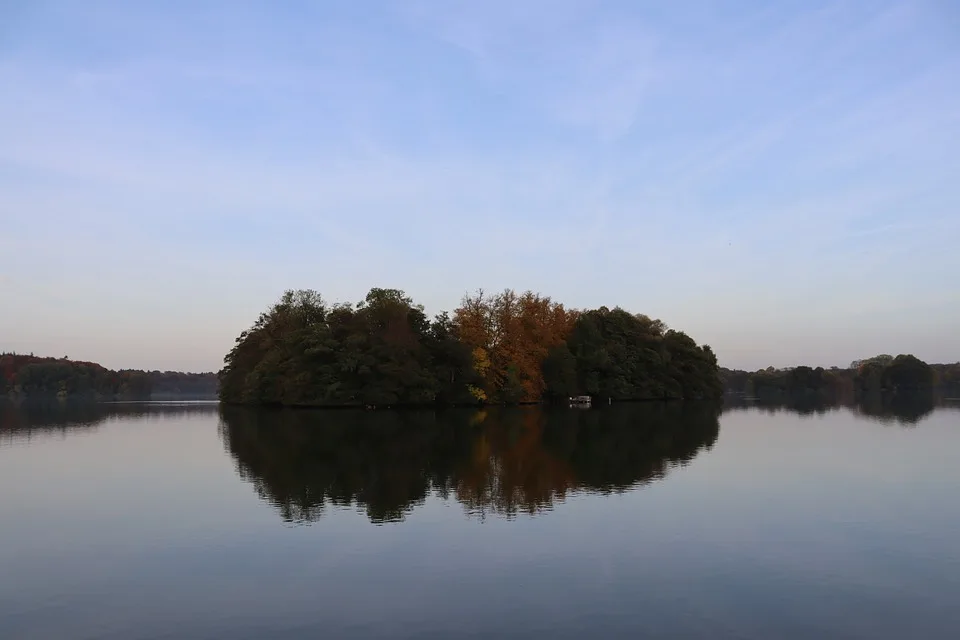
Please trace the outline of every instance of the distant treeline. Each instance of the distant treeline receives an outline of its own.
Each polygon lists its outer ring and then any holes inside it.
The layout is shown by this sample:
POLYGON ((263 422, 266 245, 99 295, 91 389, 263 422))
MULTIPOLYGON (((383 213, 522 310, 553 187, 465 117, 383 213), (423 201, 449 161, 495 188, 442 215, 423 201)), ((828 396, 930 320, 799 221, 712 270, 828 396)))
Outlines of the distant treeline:
POLYGON ((215 397, 217 392, 217 376, 213 373, 192 373, 128 370, 110 370, 96 363, 3 352, 0 356, 0 390, 6 395, 31 397, 40 396, 76 397, 80 396, 101 399, 147 399, 154 395, 182 395, 215 397))
POLYGON ((763 398, 811 395, 837 400, 852 398, 864 395, 917 393, 937 390, 949 394, 960 393, 960 363, 931 365, 911 355, 880 355, 853 363, 847 368, 814 368, 803 366, 786 369, 769 368, 754 372, 720 369, 725 391, 763 398))
POLYGON ((466 296, 452 316, 443 312, 432 320, 400 290, 374 288, 358 305, 326 303, 314 290, 289 291, 237 338, 220 374, 220 398, 231 403, 291 405, 395 405, 499 403, 508 404, 554 400, 587 394, 601 400, 715 398, 723 394, 715 354, 682 332, 668 329, 661 321, 619 309, 572 310, 541 295, 508 290, 493 296, 466 296))
POLYGON ((202 373, 192 373, 172 371, 153 371, 146 372, 150 380, 152 396, 191 396, 216 398, 218 390, 218 381, 217 374, 212 372, 202 373))

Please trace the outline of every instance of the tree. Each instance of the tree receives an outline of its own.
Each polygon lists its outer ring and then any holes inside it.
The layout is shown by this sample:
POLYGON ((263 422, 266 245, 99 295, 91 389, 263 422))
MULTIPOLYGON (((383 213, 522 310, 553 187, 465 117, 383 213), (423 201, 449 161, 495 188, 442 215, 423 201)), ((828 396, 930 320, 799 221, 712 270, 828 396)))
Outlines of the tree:
POLYGON ((548 397, 555 400, 562 399, 578 394, 577 375, 577 360, 565 343, 552 347, 543 362, 543 378, 548 397))
POLYGON ((925 362, 911 355, 900 355, 896 357, 884 369, 882 373, 882 387, 894 391, 911 391, 928 390, 933 387, 934 375, 932 368, 925 362))
POLYGON ((567 344, 576 361, 577 385, 580 393, 616 399, 659 398, 717 398, 723 393, 715 356, 709 347, 700 347, 685 333, 666 329, 662 322, 640 315, 633 315, 621 309, 602 307, 579 315, 567 344))
POLYGON ((481 289, 476 296, 465 296, 453 319, 460 338, 473 350, 475 367, 482 378, 482 392, 485 397, 507 402, 539 402, 547 391, 543 376, 543 364, 551 349, 564 343, 576 315, 549 298, 528 291, 520 295, 508 289, 493 297, 487 297, 481 289))

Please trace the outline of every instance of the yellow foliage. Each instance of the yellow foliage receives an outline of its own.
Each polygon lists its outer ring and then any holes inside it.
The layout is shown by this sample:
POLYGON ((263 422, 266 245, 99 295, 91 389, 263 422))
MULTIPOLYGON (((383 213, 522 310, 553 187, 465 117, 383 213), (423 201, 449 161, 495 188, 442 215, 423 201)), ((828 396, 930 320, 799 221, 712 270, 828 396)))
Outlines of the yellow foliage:
POLYGON ((490 360, 485 349, 478 347, 472 350, 472 353, 475 371, 482 377, 485 377, 491 365, 490 360))
POLYGON ((487 401, 487 396, 484 390, 472 385, 468 385, 468 391, 476 400, 481 401, 487 401))

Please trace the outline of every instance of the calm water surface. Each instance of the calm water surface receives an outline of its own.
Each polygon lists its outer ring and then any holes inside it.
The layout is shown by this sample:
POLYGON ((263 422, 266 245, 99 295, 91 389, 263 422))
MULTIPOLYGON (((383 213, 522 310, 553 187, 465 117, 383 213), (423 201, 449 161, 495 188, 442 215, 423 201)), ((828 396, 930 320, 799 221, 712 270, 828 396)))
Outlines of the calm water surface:
POLYGON ((529 409, 432 413, 256 411, 197 404, 0 407, 0 638, 700 638, 960 638, 960 406, 781 410, 638 405, 552 411, 529 409))

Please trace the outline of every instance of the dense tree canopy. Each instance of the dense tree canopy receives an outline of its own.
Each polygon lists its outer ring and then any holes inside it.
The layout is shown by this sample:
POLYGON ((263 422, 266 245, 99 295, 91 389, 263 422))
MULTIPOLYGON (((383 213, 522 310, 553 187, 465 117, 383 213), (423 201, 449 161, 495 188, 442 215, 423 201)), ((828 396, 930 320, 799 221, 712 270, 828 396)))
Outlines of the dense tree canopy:
POLYGON ((562 357, 566 362, 574 366, 578 389, 592 395, 617 399, 646 398, 702 398, 717 397, 721 391, 716 358, 709 346, 698 347, 691 338, 682 332, 666 329, 662 322, 640 315, 633 315, 619 308, 611 310, 602 308, 581 314, 566 345, 573 358, 562 357))
POLYGON ((289 291, 238 338, 220 374, 222 400, 239 403, 294 405, 395 405, 533 402, 584 394, 605 399, 717 398, 722 392, 715 356, 708 346, 700 347, 685 333, 666 329, 662 322, 616 308, 578 312, 533 292, 466 296, 451 317, 444 312, 432 320, 400 290, 374 288, 359 305, 329 304, 315 291, 289 291))
POLYGON ((469 386, 476 380, 468 348, 456 339, 453 322, 445 314, 429 322, 420 306, 415 305, 401 290, 373 289, 359 305, 328 304, 314 291, 289 291, 247 331, 243 332, 225 359, 225 365, 220 374, 220 396, 225 401, 251 403, 298 405, 317 405, 420 404, 438 401, 463 402, 470 399, 469 386))

